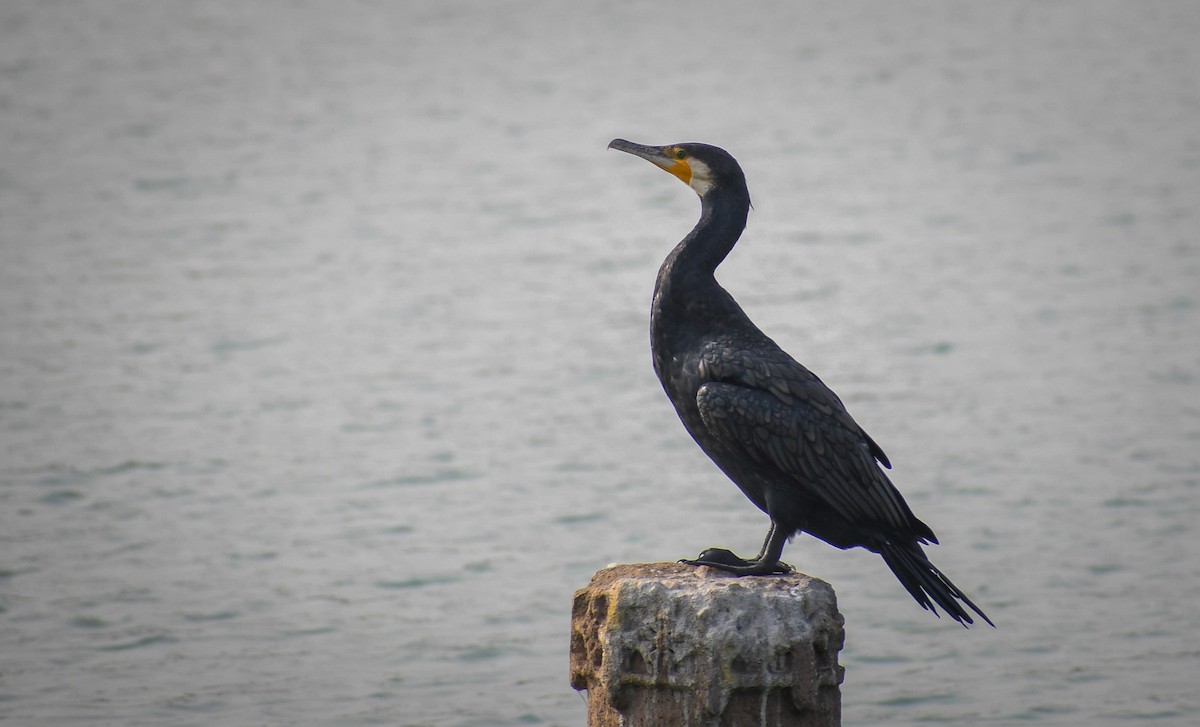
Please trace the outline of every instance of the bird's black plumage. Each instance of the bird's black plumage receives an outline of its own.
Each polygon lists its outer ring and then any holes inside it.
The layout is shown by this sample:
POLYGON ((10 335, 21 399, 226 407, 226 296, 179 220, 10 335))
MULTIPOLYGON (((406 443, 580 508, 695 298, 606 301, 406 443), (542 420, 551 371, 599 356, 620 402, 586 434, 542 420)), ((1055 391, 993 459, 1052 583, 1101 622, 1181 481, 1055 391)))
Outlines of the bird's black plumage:
POLYGON ((839 548, 863 547, 880 554, 909 593, 924 607, 936 613, 939 606, 963 625, 974 622, 965 605, 990 624, 988 617, 926 558, 921 545, 938 542, 932 530, 916 517, 880 466, 891 467, 886 455, 849 414, 836 394, 753 324, 730 294, 718 284, 713 274, 739 238, 746 224, 750 200, 743 172, 731 155, 716 146, 692 143, 654 147, 616 139, 609 146, 649 160, 688 183, 701 197, 702 211, 698 224, 667 256, 658 273, 651 313, 651 338, 654 369, 688 432, 723 472, 771 519, 771 528, 758 558, 745 560, 724 549, 708 549, 691 562, 747 575, 786 572, 790 568, 779 561, 785 542, 795 533, 804 531, 839 548))

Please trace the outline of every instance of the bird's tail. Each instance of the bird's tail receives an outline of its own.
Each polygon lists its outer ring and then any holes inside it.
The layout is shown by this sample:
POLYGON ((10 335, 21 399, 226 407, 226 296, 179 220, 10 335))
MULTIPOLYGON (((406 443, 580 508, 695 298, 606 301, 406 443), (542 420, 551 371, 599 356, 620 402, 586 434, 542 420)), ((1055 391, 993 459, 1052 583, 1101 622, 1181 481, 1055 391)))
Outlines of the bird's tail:
POLYGON ((901 583, 920 605, 938 615, 937 605, 965 627, 975 621, 963 605, 968 607, 991 626, 996 626, 969 598, 929 561, 918 543, 904 545, 886 541, 879 551, 888 565, 901 583))

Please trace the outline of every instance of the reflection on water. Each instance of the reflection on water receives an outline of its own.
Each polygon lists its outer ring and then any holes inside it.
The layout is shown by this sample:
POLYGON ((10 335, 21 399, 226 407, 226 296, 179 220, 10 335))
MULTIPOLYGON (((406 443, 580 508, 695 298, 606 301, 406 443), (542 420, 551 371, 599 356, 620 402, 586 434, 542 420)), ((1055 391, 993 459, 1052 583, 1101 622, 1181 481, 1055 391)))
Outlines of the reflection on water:
POLYGON ((896 482, 945 543, 932 557, 996 619, 998 630, 964 632, 917 609, 876 557, 797 539, 786 559, 834 584, 848 621, 846 724, 1194 722, 1200 568, 1193 553, 1200 472, 1197 207, 1200 184, 1200 16, 1191 3, 964 6, 661 3, 652 8, 521 3, 104 5, 5 4, 0 16, 0 712, 19 723, 581 725, 585 706, 566 684, 570 593, 607 562, 674 559, 717 544, 752 552, 766 523, 688 440, 649 371, 647 304, 657 263, 694 220, 697 203, 677 184, 603 151, 609 138, 721 143, 741 159, 757 204, 746 237, 720 275, 762 327, 827 380, 896 462, 896 482))

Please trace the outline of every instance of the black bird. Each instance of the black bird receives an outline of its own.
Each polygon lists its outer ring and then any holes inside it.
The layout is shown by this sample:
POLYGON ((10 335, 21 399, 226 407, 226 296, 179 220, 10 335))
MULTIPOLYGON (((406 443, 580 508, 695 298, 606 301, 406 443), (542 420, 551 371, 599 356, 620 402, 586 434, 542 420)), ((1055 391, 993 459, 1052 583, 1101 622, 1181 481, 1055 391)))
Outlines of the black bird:
POLYGON ((654 369, 686 429, 710 458, 772 522, 762 549, 754 560, 745 560, 724 549, 711 548, 685 563, 710 566, 741 575, 784 573, 792 569, 779 560, 787 539, 804 531, 840 549, 862 547, 881 555, 898 579, 920 605, 938 615, 938 605, 963 626, 974 622, 964 605, 990 624, 988 617, 927 558, 921 544, 939 543, 932 530, 915 515, 880 466, 891 468, 886 454, 853 419, 835 393, 758 329, 714 276, 715 270, 735 245, 745 226, 751 202, 743 172, 734 158, 723 149, 698 142, 649 147, 617 138, 608 146, 648 160, 687 183, 701 198, 701 217, 694 229, 669 253, 658 272, 651 312, 651 338, 654 369))

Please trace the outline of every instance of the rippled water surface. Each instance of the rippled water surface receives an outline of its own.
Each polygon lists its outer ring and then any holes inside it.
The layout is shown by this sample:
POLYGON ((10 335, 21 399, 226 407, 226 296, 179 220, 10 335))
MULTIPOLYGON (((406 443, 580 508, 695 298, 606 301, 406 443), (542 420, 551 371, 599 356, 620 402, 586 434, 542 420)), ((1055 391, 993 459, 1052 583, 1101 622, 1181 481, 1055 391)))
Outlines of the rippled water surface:
POLYGON ((605 563, 675 559, 718 544, 753 553, 767 523, 691 444, 652 377, 645 329, 657 262, 696 220, 696 198, 669 176, 604 146, 615 135, 651 143, 700 139, 727 147, 745 166, 756 205, 747 235, 719 276, 761 326, 833 386, 894 460, 896 482, 944 542, 932 555, 1000 626, 967 631, 919 610, 876 557, 798 538, 786 559, 835 585, 847 622, 845 724, 1196 724, 1200 670, 1200 396, 1200 6, 1190 2, 870 3, 359 2, 67 3, 29 1, 0 5, 0 719, 17 724, 582 725, 585 704, 566 684, 570 595, 605 563))

